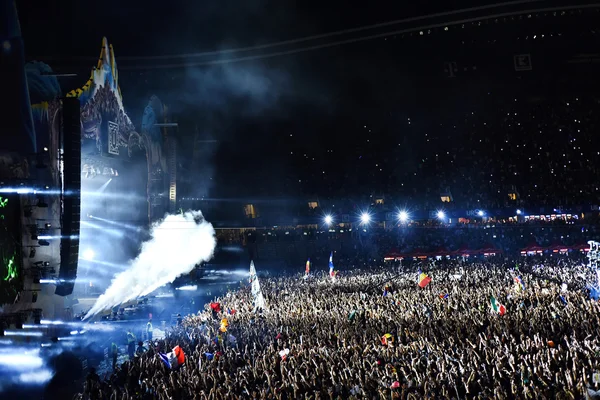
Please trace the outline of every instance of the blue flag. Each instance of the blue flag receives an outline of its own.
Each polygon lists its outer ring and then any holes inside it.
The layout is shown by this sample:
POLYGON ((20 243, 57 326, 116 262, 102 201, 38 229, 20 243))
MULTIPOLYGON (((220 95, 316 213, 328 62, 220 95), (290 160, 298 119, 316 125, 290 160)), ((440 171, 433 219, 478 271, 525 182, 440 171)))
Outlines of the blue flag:
POLYGON ((160 358, 163 363, 165 364, 168 369, 171 369, 171 363, 168 356, 167 355, 163 353, 159 353, 160 358))
POLYGON ((590 299, 596 300, 597 301, 600 297, 600 290, 596 287, 589 286, 590 294, 590 299))
POLYGON ((559 295, 559 298, 563 304, 564 305, 566 306, 568 304, 566 299, 561 295, 559 295))

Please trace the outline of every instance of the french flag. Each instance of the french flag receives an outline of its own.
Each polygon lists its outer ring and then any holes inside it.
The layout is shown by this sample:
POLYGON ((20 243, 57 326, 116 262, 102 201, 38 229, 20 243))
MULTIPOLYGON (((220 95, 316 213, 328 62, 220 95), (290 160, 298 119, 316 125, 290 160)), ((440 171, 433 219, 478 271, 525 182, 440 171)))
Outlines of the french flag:
POLYGON ((166 354, 160 352, 159 355, 164 364, 170 369, 173 370, 180 366, 184 364, 185 360, 185 355, 183 351, 180 346, 176 346, 171 352, 166 354))
POLYGON ((333 256, 333 252, 330 253, 329 264, 329 271, 330 277, 334 278, 334 271, 333 256))
POLYGON ((522 280, 520 276, 516 276, 514 279, 515 283, 518 285, 520 285, 521 290, 525 291, 525 285, 522 280))

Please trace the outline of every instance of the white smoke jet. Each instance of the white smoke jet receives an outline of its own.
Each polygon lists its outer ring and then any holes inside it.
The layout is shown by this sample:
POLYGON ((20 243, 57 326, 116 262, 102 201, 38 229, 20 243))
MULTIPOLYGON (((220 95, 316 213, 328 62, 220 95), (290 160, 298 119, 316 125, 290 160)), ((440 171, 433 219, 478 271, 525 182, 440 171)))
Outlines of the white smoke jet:
POLYGON ((110 286, 104 294, 100 296, 85 318, 86 320, 102 311, 110 309, 115 306, 146 295, 166 284, 172 282, 179 276, 190 272, 196 264, 212 259, 216 244, 215 231, 212 225, 206 221, 200 211, 189 211, 185 213, 166 216, 163 220, 156 223, 151 227, 151 239, 143 243, 141 252, 125 271, 116 275, 110 286))

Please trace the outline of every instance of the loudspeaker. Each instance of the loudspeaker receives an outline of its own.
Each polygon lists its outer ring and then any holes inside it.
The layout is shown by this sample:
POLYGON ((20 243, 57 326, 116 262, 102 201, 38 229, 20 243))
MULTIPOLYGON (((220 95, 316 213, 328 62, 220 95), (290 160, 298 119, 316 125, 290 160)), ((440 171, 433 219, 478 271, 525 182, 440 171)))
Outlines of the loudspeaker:
POLYGON ((79 246, 80 218, 81 166, 81 136, 80 103, 78 98, 64 98, 62 112, 63 125, 62 136, 64 167, 64 189, 67 194, 63 197, 63 206, 61 240, 61 264, 58 278, 65 281, 58 284, 55 293, 60 296, 64 296, 72 294, 77 273, 79 246))

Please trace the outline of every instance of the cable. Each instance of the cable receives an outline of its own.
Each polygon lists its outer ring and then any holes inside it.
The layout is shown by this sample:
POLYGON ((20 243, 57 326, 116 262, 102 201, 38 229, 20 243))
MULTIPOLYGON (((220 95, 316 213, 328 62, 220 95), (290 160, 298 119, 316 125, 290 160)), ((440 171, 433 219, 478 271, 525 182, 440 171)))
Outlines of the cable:
POLYGON ((226 64, 245 61, 271 58, 327 48, 387 37, 400 34, 437 28, 480 21, 495 18, 499 18, 538 12, 544 12, 561 11, 578 8, 583 9, 596 8, 600 7, 600 3, 592 3, 594 4, 575 5, 569 6, 542 8, 525 10, 514 12, 508 12, 447 22, 416 27, 400 30, 391 31, 332 42, 271 53, 220 60, 203 61, 153 65, 141 65, 119 66, 119 70, 142 70, 183 68, 201 66, 226 64))
MULTIPOLYGON (((120 61, 153 60, 201 57, 252 51, 277 47, 336 36, 395 25, 440 17, 448 16, 503 7, 513 6, 543 1, 544 0, 517 0, 514 1, 474 7, 419 16, 415 17, 394 20, 385 22, 330 32, 322 34, 311 35, 287 40, 268 43, 260 45, 255 45, 229 49, 168 55, 144 56, 129 56, 119 57, 120 61)), ((97 57, 81 56, 71 58, 85 60, 97 60, 97 57)), ((58 57, 48 56, 50 57, 36 57, 40 59, 50 60, 58 57)))
POLYGON ((264 44, 223 50, 188 53, 169 55, 120 57, 119 60, 156 60, 176 58, 186 58, 210 56, 240 52, 244 52, 300 43, 308 41, 326 38, 380 28, 423 20, 471 12, 516 5, 525 4, 542 1, 543 0, 518 0, 516 1, 474 7, 408 18, 395 20, 369 25, 330 32, 281 41, 264 44))

